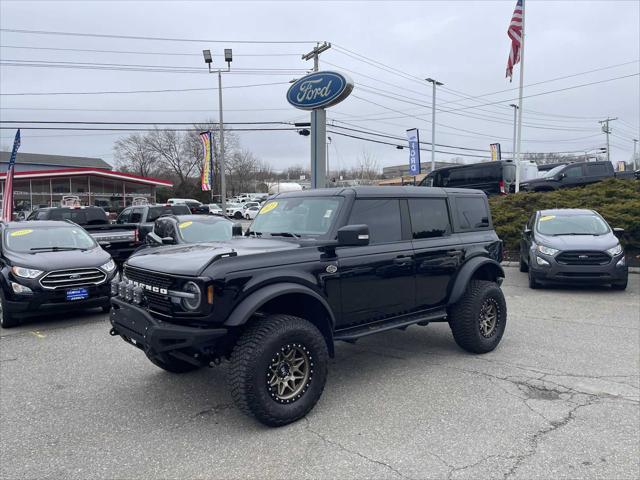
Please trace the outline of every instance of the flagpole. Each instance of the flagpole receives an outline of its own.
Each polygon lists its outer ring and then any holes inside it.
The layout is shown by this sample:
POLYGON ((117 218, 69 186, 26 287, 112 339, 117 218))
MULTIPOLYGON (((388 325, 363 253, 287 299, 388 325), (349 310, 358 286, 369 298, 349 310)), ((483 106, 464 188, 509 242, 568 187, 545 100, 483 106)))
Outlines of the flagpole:
POLYGON ((517 130, 516 165, 516 176, 515 193, 519 192, 520 177, 521 169, 521 135, 522 125, 523 103, 524 64, 525 42, 525 0, 522 0, 522 28, 521 35, 520 58, 519 83, 518 117, 517 130))

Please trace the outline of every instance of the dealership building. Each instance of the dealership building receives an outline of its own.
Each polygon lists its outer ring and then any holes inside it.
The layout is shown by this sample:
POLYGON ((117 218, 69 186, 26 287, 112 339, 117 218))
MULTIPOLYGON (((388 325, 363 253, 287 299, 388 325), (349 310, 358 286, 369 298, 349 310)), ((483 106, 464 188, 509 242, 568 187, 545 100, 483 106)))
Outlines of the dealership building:
MULTIPOLYGON (((14 207, 16 212, 26 211, 49 206, 59 206, 63 197, 72 195, 79 197, 82 205, 93 205, 102 207, 109 211, 116 211, 132 203, 134 198, 144 198, 150 203, 155 203, 157 187, 172 187, 172 182, 126 173, 113 171, 111 165, 99 158, 78 157, 25 153, 18 153, 16 163, 13 185, 14 207)), ((0 152, 0 191, 3 197, 10 152, 0 152)))

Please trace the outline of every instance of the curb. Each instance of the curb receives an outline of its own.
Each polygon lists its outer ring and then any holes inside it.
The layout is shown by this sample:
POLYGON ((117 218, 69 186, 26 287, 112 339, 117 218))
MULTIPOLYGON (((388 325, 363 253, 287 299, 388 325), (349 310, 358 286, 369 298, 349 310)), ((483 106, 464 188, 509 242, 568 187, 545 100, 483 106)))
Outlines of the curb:
MULTIPOLYGON (((503 266, 510 267, 519 267, 519 262, 511 261, 505 261, 501 262, 502 267, 503 266)), ((629 273, 638 274, 640 274, 640 267, 629 267, 628 269, 629 273)))

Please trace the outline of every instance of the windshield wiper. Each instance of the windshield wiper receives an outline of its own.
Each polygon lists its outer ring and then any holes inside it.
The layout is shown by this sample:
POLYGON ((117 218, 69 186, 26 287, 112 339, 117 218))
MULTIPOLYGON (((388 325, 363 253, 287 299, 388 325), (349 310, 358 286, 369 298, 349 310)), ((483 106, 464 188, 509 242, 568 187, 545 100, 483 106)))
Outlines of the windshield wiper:
POLYGON ((60 247, 54 246, 52 247, 38 247, 30 248, 30 251, 68 251, 79 250, 84 251, 88 250, 86 248, 72 247, 60 247))
POLYGON ((275 232, 269 232, 269 235, 274 236, 290 237, 295 238, 301 238, 301 236, 297 234, 288 232, 279 232, 273 233, 275 232))
POLYGON ((554 234, 553 236, 597 236, 600 234, 584 233, 562 233, 558 234, 554 234))

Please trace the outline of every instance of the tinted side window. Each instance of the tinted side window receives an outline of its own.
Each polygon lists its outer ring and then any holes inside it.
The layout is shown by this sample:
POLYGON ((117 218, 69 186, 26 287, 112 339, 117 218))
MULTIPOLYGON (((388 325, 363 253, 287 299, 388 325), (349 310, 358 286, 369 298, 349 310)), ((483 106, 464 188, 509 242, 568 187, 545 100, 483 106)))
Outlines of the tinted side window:
POLYGON ((487 207, 483 197, 456 197, 457 227, 463 230, 467 230, 481 228, 485 228, 489 226, 489 215, 487 207))
POLYGON ((363 224, 368 225, 370 232, 370 244, 385 243, 398 241, 402 240, 401 220, 399 200, 395 199, 357 199, 354 203, 348 224, 352 225, 363 224))
POLYGON ((100 208, 89 208, 85 210, 87 224, 90 225, 109 224, 108 219, 106 213, 100 208))
POLYGON ((140 223, 142 220, 143 209, 141 208, 135 208, 134 210, 133 208, 129 221, 131 223, 140 223))
POLYGON ((409 206, 412 229, 412 235, 413 239, 440 237, 447 235, 450 231, 449 217, 446 200, 437 198, 423 198, 419 199, 409 199, 409 206))
POLYGON ((567 168, 563 173, 569 178, 574 178, 581 177, 582 175, 582 170, 581 166, 575 166, 573 167, 567 168))
POLYGON ((130 216, 131 212, 131 209, 126 209, 121 212, 121 213, 117 219, 117 223, 121 224, 122 223, 128 223, 129 221, 130 216))
POLYGON ((587 171, 587 175, 592 176, 604 176, 608 174, 609 170, 608 170, 606 165, 602 164, 587 164, 586 167, 587 171))
POLYGON ((505 164, 503 167, 503 180, 510 183, 515 181, 516 173, 516 169, 515 165, 511 164, 505 164))

